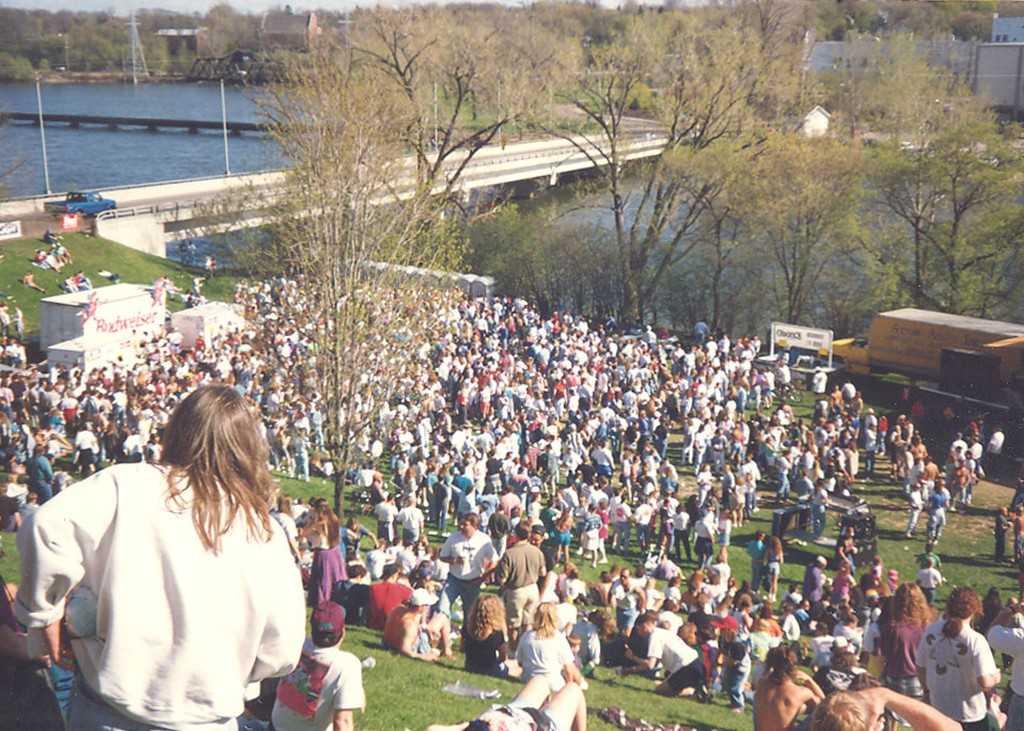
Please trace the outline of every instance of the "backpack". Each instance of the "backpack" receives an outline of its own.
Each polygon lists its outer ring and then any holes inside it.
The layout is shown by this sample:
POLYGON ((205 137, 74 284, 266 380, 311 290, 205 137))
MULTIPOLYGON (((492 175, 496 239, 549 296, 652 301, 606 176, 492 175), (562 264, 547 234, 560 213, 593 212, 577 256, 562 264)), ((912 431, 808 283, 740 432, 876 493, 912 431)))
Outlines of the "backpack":
POLYGON ((320 695, 329 666, 319 662, 308 654, 303 653, 296 668, 278 684, 277 695, 277 700, 292 711, 304 718, 311 719, 315 716, 320 700, 320 695))

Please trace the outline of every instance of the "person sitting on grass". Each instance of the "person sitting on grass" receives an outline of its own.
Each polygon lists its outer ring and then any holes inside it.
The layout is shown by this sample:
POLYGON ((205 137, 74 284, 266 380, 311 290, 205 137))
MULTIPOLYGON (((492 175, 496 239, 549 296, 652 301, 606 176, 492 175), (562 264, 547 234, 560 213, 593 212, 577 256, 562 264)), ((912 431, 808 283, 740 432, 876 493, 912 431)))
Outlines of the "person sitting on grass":
POLYGON ((306 639, 297 667, 278 684, 276 698, 272 713, 273 728, 277 731, 337 731, 354 729, 353 711, 365 709, 365 694, 362 683, 362 669, 359 659, 353 654, 339 649, 345 635, 346 617, 344 609, 338 604, 328 601, 317 607, 311 615, 311 636, 306 639))
POLYGON ((805 709, 812 710, 826 697, 814 680, 805 673, 797 669, 797 658, 795 652, 788 647, 780 646, 770 651, 766 660, 766 672, 758 683, 754 701, 754 723, 758 731, 786 731, 800 727, 798 718, 805 709))
POLYGON ((493 595, 485 595, 479 597, 466 616, 466 621, 462 628, 462 649, 465 655, 465 671, 505 678, 516 675, 518 668, 510 668, 507 659, 507 645, 508 631, 504 604, 500 597, 493 595))
POLYGON ((622 668, 621 675, 638 673, 652 676, 659 666, 664 668, 666 678, 654 689, 657 694, 675 697, 691 690, 700 701, 707 699, 706 676, 700 653, 681 639, 679 635, 657 626, 657 616, 655 612, 648 611, 641 615, 632 633, 645 640, 646 650, 643 658, 636 656, 635 649, 638 643, 633 643, 634 649, 627 651, 627 659, 633 663, 622 668))
POLYGON ((438 597, 423 588, 414 591, 407 602, 396 607, 387 618, 383 635, 383 643, 385 647, 411 658, 434 662, 441 656, 449 659, 453 656, 450 637, 450 625, 446 616, 439 612, 428 618, 430 610, 438 602, 438 597), (440 651, 436 650, 433 645, 439 645, 440 651))
POLYGON ((575 664, 575 658, 565 635, 558 629, 558 618, 556 605, 549 603, 541 603, 535 613, 532 628, 523 635, 517 648, 516 660, 522 669, 524 681, 539 676, 547 680, 553 690, 560 690, 567 682, 582 685, 582 677, 575 664))
POLYGON ((587 731, 587 710, 585 697, 580 687, 575 683, 569 683, 553 694, 545 679, 541 677, 532 678, 512 701, 505 705, 496 705, 481 714, 474 720, 453 725, 435 724, 427 727, 427 731, 536 731, 587 731))

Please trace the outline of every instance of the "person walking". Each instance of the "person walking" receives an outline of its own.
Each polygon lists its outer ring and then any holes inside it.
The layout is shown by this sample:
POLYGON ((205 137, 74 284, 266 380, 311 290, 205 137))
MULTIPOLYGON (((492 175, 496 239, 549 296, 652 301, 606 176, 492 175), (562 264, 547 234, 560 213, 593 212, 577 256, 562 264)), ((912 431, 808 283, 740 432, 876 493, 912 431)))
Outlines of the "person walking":
POLYGON ((909 512, 907 526, 905 533, 905 538, 913 538, 919 518, 924 505, 924 500, 921 482, 917 482, 912 485, 908 496, 909 512))
POLYGON ((27 520, 18 535, 23 580, 14 603, 18 620, 28 628, 30 644, 45 647, 52 659, 61 656, 61 621, 66 605, 83 608, 74 615, 96 620, 77 623, 71 645, 81 677, 70 707, 69 729, 81 731, 103 728, 235 728, 248 684, 292 672, 305 638, 303 594, 300 577, 284 531, 268 514, 274 486, 267 468, 267 445, 247 404, 232 387, 208 385, 195 391, 175 409, 166 427, 161 463, 115 464, 52 499, 27 520))

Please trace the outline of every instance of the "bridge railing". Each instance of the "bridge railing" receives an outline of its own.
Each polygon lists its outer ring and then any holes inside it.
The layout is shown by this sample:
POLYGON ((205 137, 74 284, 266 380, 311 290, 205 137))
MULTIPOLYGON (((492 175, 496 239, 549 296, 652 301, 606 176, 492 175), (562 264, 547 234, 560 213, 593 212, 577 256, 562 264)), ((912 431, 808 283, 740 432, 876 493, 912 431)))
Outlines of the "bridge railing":
MULTIPOLYGON (((463 173, 468 178, 490 175, 488 168, 511 165, 516 162, 523 163, 535 160, 551 160, 551 172, 558 173, 561 166, 571 164, 573 160, 585 156, 583 152, 569 140, 564 145, 556 148, 532 152, 518 153, 511 149, 506 157, 485 157, 473 160, 463 173)), ((102 212, 96 217, 101 220, 112 220, 147 215, 191 213, 195 208, 210 204, 210 199, 200 200, 196 199, 120 208, 102 212)), ((667 141, 665 137, 647 132, 632 136, 620 151, 627 160, 633 156, 646 156, 663 148, 667 141)), ((602 154, 605 150, 603 146, 589 149, 582 147, 603 165, 602 154)), ((459 161, 453 160, 445 166, 447 172, 457 167, 459 161)), ((272 199, 276 196, 264 187, 264 193, 272 199)))

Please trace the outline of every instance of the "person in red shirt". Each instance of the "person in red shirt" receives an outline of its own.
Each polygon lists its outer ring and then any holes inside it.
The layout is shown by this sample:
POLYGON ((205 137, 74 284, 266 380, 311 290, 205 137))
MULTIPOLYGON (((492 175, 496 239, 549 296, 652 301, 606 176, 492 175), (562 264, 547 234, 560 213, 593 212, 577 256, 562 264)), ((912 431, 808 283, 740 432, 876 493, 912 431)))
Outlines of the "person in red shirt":
POLYGON ((406 584, 400 581, 401 575, 400 565, 396 562, 385 566, 382 573, 382 581, 370 585, 367 607, 367 627, 383 631, 388 616, 394 608, 405 602, 412 595, 412 589, 406 584))

